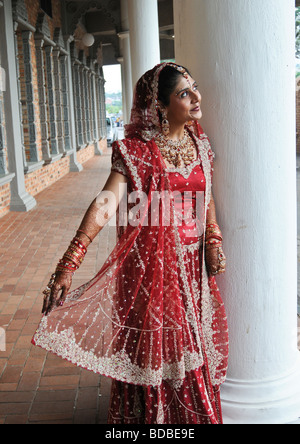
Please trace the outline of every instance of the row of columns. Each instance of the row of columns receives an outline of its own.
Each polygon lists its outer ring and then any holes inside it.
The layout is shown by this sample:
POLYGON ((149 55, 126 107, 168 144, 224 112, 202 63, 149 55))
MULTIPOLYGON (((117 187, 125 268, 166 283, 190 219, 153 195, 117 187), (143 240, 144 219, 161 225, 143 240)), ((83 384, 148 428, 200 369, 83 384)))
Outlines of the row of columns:
POLYGON ((139 78, 148 70, 152 68, 160 62, 159 22, 158 19, 158 7, 157 0, 121 0, 121 12, 122 32, 119 33, 121 58, 120 58, 122 73, 123 93, 124 122, 129 123, 131 108, 135 85, 139 78))
POLYGON ((6 134, 9 134, 9 140, 8 161, 11 174, 5 174, 0 180, 0 184, 10 183, 11 199, 11 209, 18 211, 27 211, 33 208, 36 204, 35 200, 26 190, 24 172, 24 161, 22 149, 22 143, 23 137, 20 124, 21 120, 21 116, 19 104, 19 90, 15 57, 8 52, 8 48, 15 48, 15 32, 12 11, 12 6, 10 1, 5 1, 5 3, 0 2, 0 27, 2 35, 6 37, 0 39, 1 66, 6 74, 6 79, 4 103, 5 125, 6 134))
POLYGON ((94 142, 96 151, 99 155, 99 149, 97 141, 106 137, 106 122, 104 80, 102 75, 102 70, 96 61, 90 59, 86 60, 82 50, 78 55, 75 45, 75 41, 70 44, 71 49, 72 77, 74 79, 73 86, 73 91, 75 111, 76 127, 77 128, 76 139, 77 147, 83 147, 94 142))
MULTIPOLYGON (((297 345, 297 255, 294 64, 294 0, 209 0, 174 0, 176 62, 188 67, 199 84, 203 99, 203 128, 210 136, 216 155, 214 190, 220 224, 223 230, 228 261, 227 274, 218 280, 227 309, 230 333, 230 359, 228 377, 222 389, 222 396, 225 424, 275 424, 295 421, 300 415, 300 360, 297 345)), ((120 35, 122 42, 123 85, 125 85, 127 122, 129 118, 134 86, 140 75, 160 62, 159 49, 157 0, 121 0, 123 31, 120 35)), ((6 127, 12 134, 12 144, 20 140, 18 110, 6 109, 6 127)), ((14 60, 4 53, 5 67, 9 78, 7 88, 8 94, 18 96, 14 60)), ((22 196, 22 203, 27 202, 27 210, 32 204, 30 196, 26 196, 24 182, 14 177, 11 190, 17 189, 15 196, 22 196)), ((6 28, 13 25, 7 20, 9 9, 3 15, 0 7, 0 25, 6 28)), ((13 148, 10 163, 22 162, 13 148)), ((75 132, 74 126, 70 131, 74 144, 75 132)), ((16 103, 17 97, 11 97, 11 102, 16 103)), ((12 29, 5 34, 13 36, 12 29)))
MULTIPOLYGON (((71 40, 66 41, 66 52, 56 47, 55 43, 41 35, 36 35, 35 42, 39 81, 39 101, 41 121, 43 161, 50 162, 64 150, 70 151, 71 171, 78 171, 82 168, 77 162, 75 149, 92 139, 90 123, 92 122, 94 134, 104 131, 105 123, 98 115, 91 118, 92 110, 87 102, 88 96, 83 89, 96 92, 97 110, 104 106, 104 81, 99 75, 93 76, 93 70, 90 79, 83 71, 82 65, 75 56, 72 61, 66 54, 70 54, 71 40), (75 90, 67 99, 67 90, 72 83, 71 71, 82 86, 82 91, 75 90), (48 99, 48 109, 46 109, 46 94, 48 99), (50 126, 47 117, 48 112, 50 116, 50 126), (47 92, 44 85, 47 84, 47 92)), ((9 163, 11 171, 19 171, 20 174, 5 174, 7 180, 12 181, 11 188, 12 196, 11 209, 18 211, 28 210, 35 206, 35 199, 25 191, 24 168, 29 170, 32 163, 37 168, 38 161, 33 100, 31 64, 29 42, 33 29, 20 33, 25 56, 23 61, 25 76, 22 80, 25 84, 23 100, 20 88, 19 70, 15 65, 18 61, 18 45, 16 39, 16 30, 13 18, 11 1, 0 1, 0 22, 2 33, 5 38, 1 39, 1 52, 3 60, 3 68, 8 78, 5 115, 6 119, 6 128, 15 143, 10 142, 9 163), (23 111, 28 123, 28 150, 25 149, 24 136, 22 129, 23 111), (10 57, 6 48, 15 48, 16 57, 10 57), (19 103, 18 110, 13 104, 19 103)), ((122 51, 123 81, 125 95, 125 120, 129 121, 134 85, 140 76, 160 61, 160 57, 157 0, 121 0, 123 31, 120 35, 122 51), (129 39, 129 27, 132 31, 129 39)), ((2 126, 2 99, 0 105, 0 148, 4 145, 2 126)), ((3 172, 5 173, 6 164, 3 160, 3 172)), ((0 162, 4 151, 0 150, 0 162)), ((104 109, 100 110, 104 116, 104 109)))
MULTIPOLYGON (((297 346, 297 256, 295 127, 294 54, 294 0, 188 0, 174 0, 176 62, 189 68, 199 84, 203 99, 203 128, 209 135, 216 154, 214 192, 220 224, 223 230, 228 261, 227 273, 218 280, 228 313, 230 334, 230 357, 227 381, 221 389, 225 424, 278 424, 296 421, 300 416, 300 356, 297 346)), ((133 87, 141 75, 160 61, 159 54, 157 0, 121 0, 123 31, 119 36, 122 40, 122 55, 123 81, 128 120, 133 87)))
POLYGON ((28 211, 36 205, 35 199, 27 193, 25 185, 25 174, 32 172, 67 155, 70 160, 70 171, 81 171, 83 166, 78 163, 76 152, 88 144, 94 144, 96 154, 101 154, 98 142, 106 137, 105 95, 103 74, 98 64, 93 61, 81 60, 71 56, 72 37, 63 39, 61 28, 56 28, 52 39, 47 19, 43 13, 39 15, 36 28, 30 24, 21 5, 8 0, 0 1, 0 60, 1 72, 5 73, 6 82, 1 81, 0 102, 0 186, 10 184, 11 195, 10 206, 11 211, 28 211), (35 45, 35 52, 38 83, 38 104, 42 146, 38 150, 36 109, 33 79, 32 45, 35 45), (77 65, 79 69, 79 76, 73 89, 77 65), (9 135, 9 141, 5 143, 5 135, 9 135), (78 104, 77 95, 79 95, 80 107, 78 104), (6 83, 4 93, 2 85, 6 83), (79 91, 77 85, 81 86, 79 91), (5 150, 7 144, 9 149, 5 150))

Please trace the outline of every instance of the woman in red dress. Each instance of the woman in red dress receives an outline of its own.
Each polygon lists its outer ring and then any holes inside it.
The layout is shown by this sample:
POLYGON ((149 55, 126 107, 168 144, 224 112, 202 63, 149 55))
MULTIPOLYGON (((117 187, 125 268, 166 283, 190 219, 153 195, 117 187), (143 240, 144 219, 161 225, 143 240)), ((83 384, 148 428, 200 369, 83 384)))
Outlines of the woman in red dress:
POLYGON ((220 386, 225 380, 228 358, 228 329, 225 311, 214 276, 224 272, 226 260, 222 248, 222 234, 216 220, 216 213, 212 194, 213 156, 209 141, 198 123, 201 118, 201 96, 194 80, 186 69, 173 63, 163 63, 147 72, 137 83, 130 124, 126 128, 126 138, 113 145, 112 172, 105 187, 90 206, 69 248, 59 263, 45 293, 42 321, 33 339, 33 343, 64 358, 77 365, 113 379, 108 424, 222 424, 220 397, 220 386), (78 269, 83 260, 89 245, 114 214, 116 214, 118 238, 116 247, 98 274, 82 287, 70 293, 73 272, 78 269))

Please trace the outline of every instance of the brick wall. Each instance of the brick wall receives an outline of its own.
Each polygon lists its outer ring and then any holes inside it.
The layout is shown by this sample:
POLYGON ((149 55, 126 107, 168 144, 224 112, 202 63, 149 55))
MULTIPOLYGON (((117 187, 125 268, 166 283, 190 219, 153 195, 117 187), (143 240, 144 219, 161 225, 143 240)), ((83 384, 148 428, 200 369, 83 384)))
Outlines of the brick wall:
MULTIPOLYGON (((47 165, 25 176, 25 184, 27 192, 32 195, 35 196, 70 172, 70 160, 69 155, 51 164, 47 165)), ((0 218, 9 212, 10 208, 10 184, 6 184, 0 187, 0 218)), ((83 164, 93 157, 94 157, 95 153, 94 145, 91 145, 78 152, 77 158, 79 163, 83 164)), ((102 150, 105 151, 106 143, 102 143, 102 150)))
POLYGON ((11 185, 7 184, 0 187, 0 218, 2 217, 9 212, 10 200, 10 186, 11 185))
POLYGON ((82 150, 77 153, 77 159, 79 163, 83 164, 95 155, 95 150, 94 145, 91 145, 82 150))
MULTIPOLYGON (((3 158, 2 160, 7 171, 9 167, 8 163, 7 146, 7 140, 5 123, 4 104, 4 94, 0 89, 0 123, 1 127, 0 127, 2 143, 3 144, 2 149, 2 153, 3 158)), ((9 210, 10 200, 10 184, 6 184, 0 187, 0 218, 6 214, 9 210)))
MULTIPOLYGON (((33 196, 35 196, 70 172, 70 157, 67 155, 52 163, 40 167, 24 175, 26 191, 33 196)), ((31 60, 33 95, 33 101, 35 117, 36 140, 36 144, 38 156, 38 161, 42 161, 43 157, 42 148, 42 135, 40 119, 40 113, 36 51, 34 33, 32 33, 29 42, 31 53, 31 60)), ((29 149, 28 124, 26 102, 26 89, 24 69, 22 33, 18 28, 17 35, 18 56, 19 64, 20 92, 22 102, 23 118, 22 116, 25 150, 27 163, 30 160, 29 149)), ((46 16, 53 41, 55 29, 61 27, 61 8, 62 2, 59 0, 52 0, 52 4, 53 18, 46 16)), ((10 184, 0 185, 0 218, 10 211, 10 184)), ((40 12, 40 0, 24 0, 27 10, 29 23, 35 27, 37 22, 38 15, 40 12)), ((95 150, 94 143, 77 152, 77 162, 83 164, 95 155, 95 150)), ((106 141, 98 141, 99 149, 104 152, 107 148, 106 141)), ((4 150, 9 150, 9 136, 5 141, 4 150)), ((5 116, 2 116, 2 124, 5 129, 5 116)))
POLYGON ((28 193, 34 196, 53 184, 64 176, 69 173, 69 169, 70 161, 68 156, 54 163, 46 166, 33 172, 26 175, 25 180, 26 189, 28 193))
MULTIPOLYGON (((36 51, 34 36, 33 34, 30 41, 32 60, 32 76, 33 80, 34 100, 34 108, 36 120, 35 129, 36 127, 36 140, 39 158, 42 159, 42 139, 40 119, 39 94, 38 91, 38 76, 37 72, 36 51)), ((47 17, 52 39, 54 38, 54 32, 56 27, 61 27, 61 0, 52 0, 52 8, 53 18, 47 17)), ((36 26, 38 16, 41 11, 40 6, 40 0, 24 0, 27 7, 28 19, 30 23, 34 26, 36 26)), ((29 131, 26 127, 26 120, 25 122, 24 129, 25 143, 26 149, 26 133, 29 131)), ((22 50, 19 53, 19 59, 22 64, 22 50)), ((26 116, 26 109, 25 114, 26 116)))

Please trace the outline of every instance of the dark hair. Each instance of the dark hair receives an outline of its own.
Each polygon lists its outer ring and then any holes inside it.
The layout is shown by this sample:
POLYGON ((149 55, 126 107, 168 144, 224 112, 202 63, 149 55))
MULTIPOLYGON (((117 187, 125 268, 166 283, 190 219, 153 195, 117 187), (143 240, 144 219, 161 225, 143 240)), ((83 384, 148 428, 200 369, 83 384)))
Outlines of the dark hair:
MULTIPOLYGON (((166 66, 162 71, 159 78, 158 93, 158 100, 165 106, 169 106, 170 102, 170 95, 174 92, 179 81, 182 76, 182 73, 172 66, 166 66)), ((190 75, 189 71, 185 68, 184 68, 189 75, 190 75)))

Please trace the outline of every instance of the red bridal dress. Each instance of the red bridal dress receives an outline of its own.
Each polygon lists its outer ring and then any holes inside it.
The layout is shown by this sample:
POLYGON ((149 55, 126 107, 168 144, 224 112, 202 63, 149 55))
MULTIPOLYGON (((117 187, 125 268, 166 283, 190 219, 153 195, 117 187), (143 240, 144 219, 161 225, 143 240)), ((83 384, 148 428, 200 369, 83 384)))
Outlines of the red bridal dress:
POLYGON ((223 424, 220 401, 220 385, 225 381, 228 359, 228 329, 224 306, 214 277, 207 277, 204 252, 206 217, 211 197, 212 166, 213 156, 208 139, 198 126, 189 129, 198 151, 198 159, 184 169, 168 169, 154 140, 144 141, 138 138, 128 138, 113 145, 113 170, 125 174, 128 180, 128 196, 136 205, 138 196, 143 197, 136 219, 128 222, 127 226, 118 227, 118 243, 100 271, 92 280, 70 294, 64 306, 56 308, 49 316, 43 317, 33 340, 35 344, 79 366, 113 379, 111 398, 108 420, 108 424, 223 424), (185 193, 189 211, 183 211, 181 195, 185 193), (162 223, 167 212, 169 223, 162 223), (157 206, 158 195, 161 202, 157 206), (155 215, 155 224, 151 218, 155 215))

